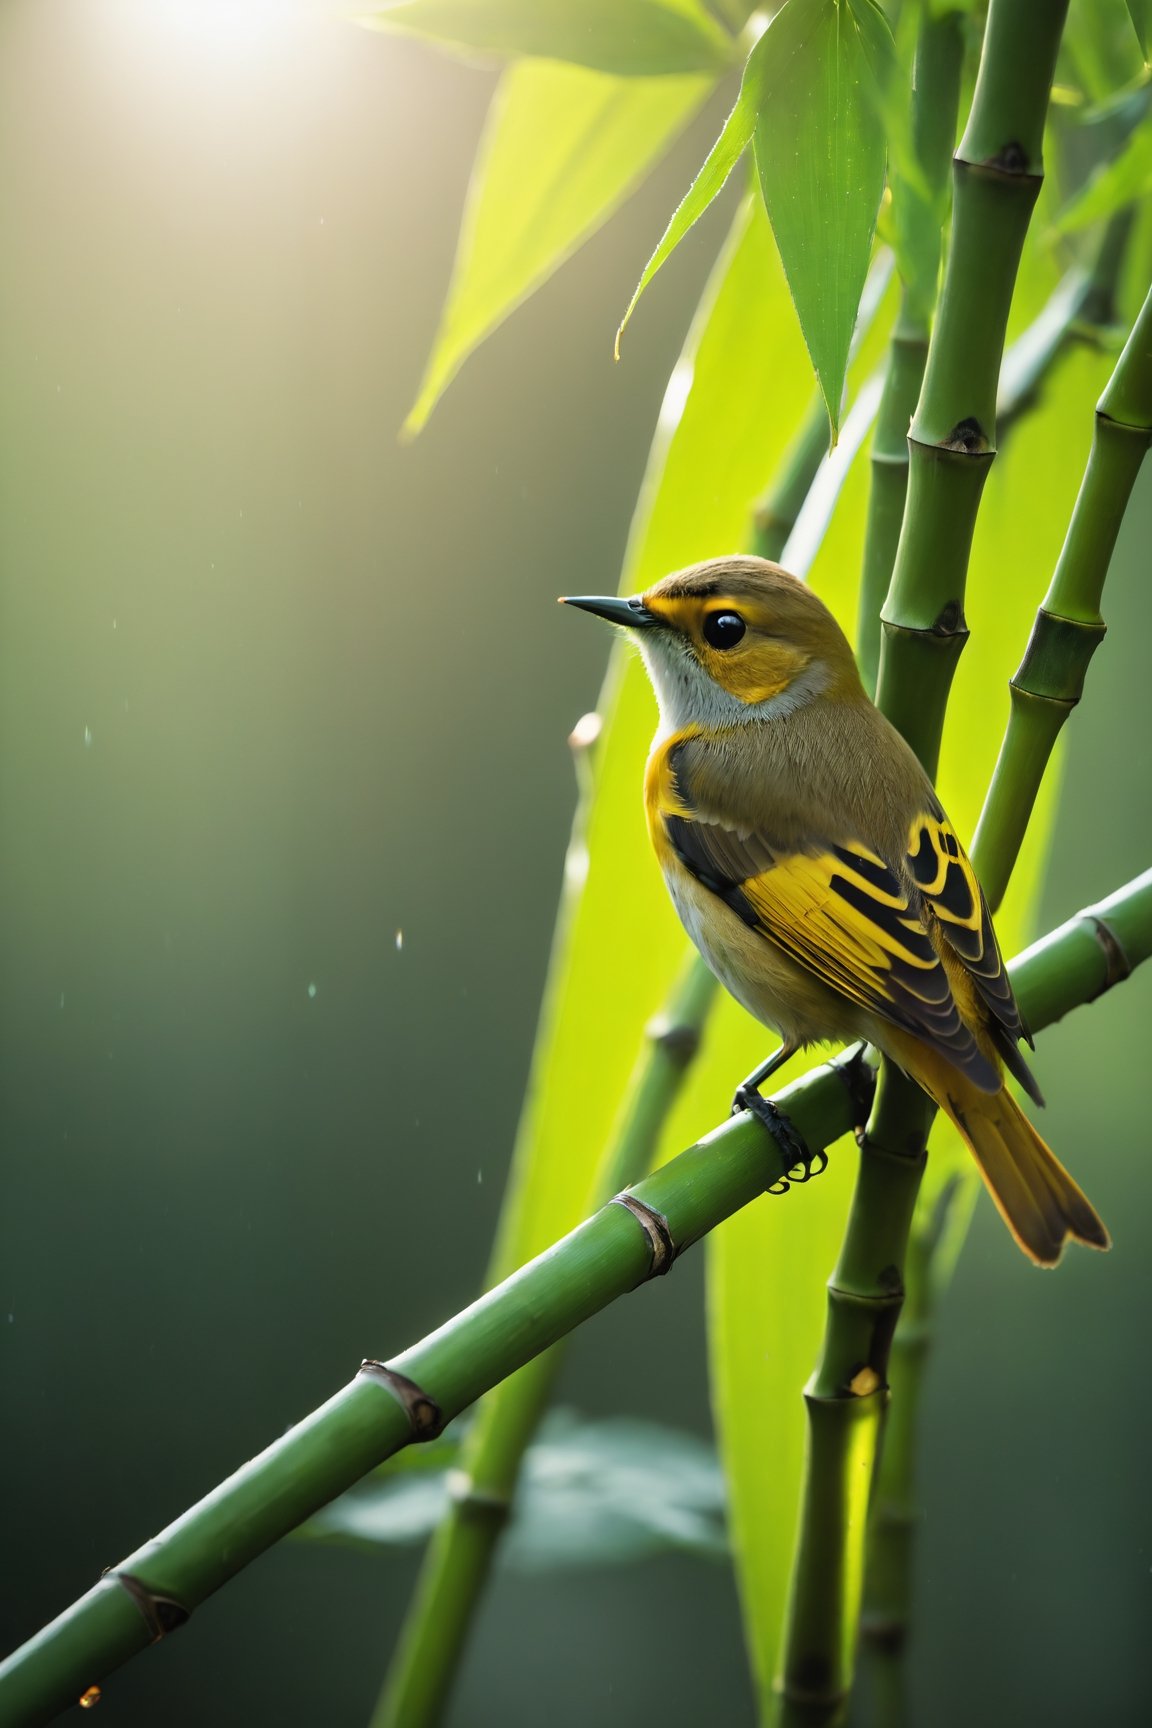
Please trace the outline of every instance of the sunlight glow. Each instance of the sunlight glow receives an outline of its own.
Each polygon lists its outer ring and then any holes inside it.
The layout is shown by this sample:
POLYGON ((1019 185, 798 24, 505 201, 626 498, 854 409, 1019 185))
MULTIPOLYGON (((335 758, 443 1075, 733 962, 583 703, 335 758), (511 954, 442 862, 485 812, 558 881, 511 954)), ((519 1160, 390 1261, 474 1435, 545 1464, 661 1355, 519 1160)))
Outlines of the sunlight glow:
POLYGON ((157 32, 165 35, 174 47, 229 59, 245 59, 261 53, 297 19, 301 9, 300 0, 152 0, 151 20, 157 32))

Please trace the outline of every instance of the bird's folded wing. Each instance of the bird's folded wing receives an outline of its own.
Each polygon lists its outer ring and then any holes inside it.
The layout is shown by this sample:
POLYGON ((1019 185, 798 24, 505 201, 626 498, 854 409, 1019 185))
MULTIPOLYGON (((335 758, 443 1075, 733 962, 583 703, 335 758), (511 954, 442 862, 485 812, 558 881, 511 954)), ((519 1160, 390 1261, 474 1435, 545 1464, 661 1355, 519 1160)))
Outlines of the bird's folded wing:
POLYGON ((979 885, 939 805, 921 812, 911 826, 908 855, 899 870, 858 839, 799 851, 761 832, 737 832, 694 804, 683 760, 669 763, 668 796, 657 801, 665 836, 683 865, 745 921, 833 989, 928 1044, 983 1089, 997 1090, 1001 1082, 995 1062, 985 1053, 957 1003, 953 988, 970 981, 969 1019, 977 1016, 976 997, 987 1005, 989 1031, 1006 1062, 1031 1091, 1036 1086, 1014 1044, 1023 1030, 979 885), (947 966, 941 952, 946 943, 955 956, 947 966))

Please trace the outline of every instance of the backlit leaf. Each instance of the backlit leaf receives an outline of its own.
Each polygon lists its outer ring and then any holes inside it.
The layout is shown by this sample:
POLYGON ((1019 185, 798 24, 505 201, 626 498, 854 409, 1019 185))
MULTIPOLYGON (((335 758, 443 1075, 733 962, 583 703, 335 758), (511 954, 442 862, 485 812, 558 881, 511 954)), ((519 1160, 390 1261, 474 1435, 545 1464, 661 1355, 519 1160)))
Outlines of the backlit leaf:
POLYGON ((755 154, 762 192, 802 328, 835 433, 856 313, 867 270, 885 173, 885 136, 876 99, 875 68, 891 50, 887 27, 877 9, 864 0, 790 0, 764 35, 772 65, 755 130, 755 154))
POLYGON ((416 433, 467 356, 615 211, 684 127, 713 87, 710 77, 631 79, 543 61, 525 61, 506 70, 495 94, 476 161, 446 305, 420 391, 404 427, 408 435, 416 433))
POLYGON ((558 60, 607 72, 635 76, 652 76, 721 70, 733 60, 732 40, 705 9, 688 0, 397 0, 359 19, 367 27, 415 35, 464 52, 558 60))
MULTIPOLYGON (((651 692, 637 661, 617 646, 599 706, 604 725, 595 749, 592 792, 570 849, 566 903, 562 909, 514 1169, 514 1188, 502 1218, 491 1277, 505 1276, 572 1226, 596 1203, 595 1173, 649 1018, 660 1008, 683 962, 686 942, 663 887, 645 830, 641 799, 643 764, 656 719, 651 692), (605 989, 604 955, 628 954, 605 989)), ((743 209, 667 389, 625 563, 623 591, 636 592, 678 566, 745 545, 750 507, 774 471, 806 406, 810 375, 763 210, 751 205, 743 209)), ((676 1149, 712 1126, 727 1103, 714 1076, 711 1091, 675 1115, 667 1144, 676 1149)), ((557 628, 592 627, 589 621, 557 613, 557 628)))
POLYGON ((720 192, 753 137, 758 114, 766 95, 770 67, 773 63, 769 39, 771 32, 766 30, 751 51, 745 66, 737 100, 726 120, 720 134, 671 219, 656 249, 646 265, 619 327, 616 339, 616 354, 618 359, 622 335, 644 290, 679 243, 720 192))

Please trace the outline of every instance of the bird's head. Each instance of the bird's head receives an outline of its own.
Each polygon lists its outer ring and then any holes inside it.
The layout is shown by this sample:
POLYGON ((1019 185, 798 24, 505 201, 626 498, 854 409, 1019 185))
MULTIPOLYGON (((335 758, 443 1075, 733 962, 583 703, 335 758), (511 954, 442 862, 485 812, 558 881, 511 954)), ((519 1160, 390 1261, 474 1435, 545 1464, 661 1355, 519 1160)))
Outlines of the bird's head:
POLYGON ((776 565, 754 557, 733 556, 702 563, 670 575, 639 596, 628 599, 604 597, 567 597, 565 601, 633 631, 657 695, 666 729, 702 726, 709 730, 780 717, 819 695, 859 695, 861 686, 849 644, 828 609, 806 585, 776 565))

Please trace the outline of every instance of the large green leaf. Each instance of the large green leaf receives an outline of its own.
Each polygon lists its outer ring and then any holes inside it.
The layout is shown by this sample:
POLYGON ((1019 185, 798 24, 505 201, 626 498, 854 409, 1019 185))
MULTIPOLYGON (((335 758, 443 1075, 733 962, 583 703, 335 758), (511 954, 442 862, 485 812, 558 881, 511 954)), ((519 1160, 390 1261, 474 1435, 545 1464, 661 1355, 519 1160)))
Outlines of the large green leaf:
POLYGON ((641 295, 668 257, 720 192, 753 137, 759 111, 768 94, 774 47, 767 30, 751 50, 745 66, 737 99, 717 139, 672 218, 644 269, 617 332, 616 353, 619 359, 621 338, 641 295))
POLYGON ((866 0, 790 0, 765 36, 775 44, 775 68, 770 99, 762 105, 754 136, 756 162, 764 198, 802 328, 835 434, 854 323, 867 270, 884 181, 886 146, 878 93, 892 49, 884 17, 866 0))
MULTIPOLYGON (((550 1413, 526 1454, 510 1527, 501 1549, 503 1561, 517 1569, 535 1571, 617 1564, 672 1550, 714 1558, 726 1554, 723 1479, 713 1447, 696 1436, 638 1419, 586 1420, 564 1410, 550 1413)), ((447 1511, 451 1493, 452 1461, 440 1461, 434 1469, 419 1472, 383 1470, 327 1507, 301 1530, 301 1537, 379 1549, 412 1544, 428 1536, 447 1511)))
MULTIPOLYGON (((683 961, 685 943, 648 846, 641 804, 641 771, 656 718, 651 693, 637 662, 617 648, 600 705, 603 727, 595 752, 592 790, 570 852, 566 903, 561 916, 514 1173, 493 1269, 495 1277, 512 1270, 581 1218, 593 1199, 595 1171, 649 1019, 663 1003, 683 961), (611 965, 612 955, 627 955, 627 964, 611 965)), ((762 210, 743 210, 667 391, 626 561, 624 590, 641 589, 677 565, 740 548, 746 541, 749 507, 774 471, 805 406, 809 375, 802 344, 787 311, 787 290, 762 210)), ((727 1103, 717 1081, 691 1112, 678 1111, 674 1134, 684 1143, 712 1125, 727 1103)), ((589 627, 585 621, 557 613, 557 629, 589 627)))
POLYGON ((495 94, 475 164, 448 297, 426 372, 404 430, 416 434, 466 357, 614 212, 690 119, 713 87, 712 79, 702 76, 631 79, 543 61, 525 61, 506 70, 495 94))
POLYGON ((564 61, 606 72, 635 76, 653 76, 719 70, 733 61, 732 39, 695 0, 397 0, 359 19, 367 27, 420 36, 458 50, 564 61))
POLYGON ((885 138, 881 114, 894 63, 891 38, 881 12, 868 0, 787 0, 749 53, 736 105, 646 266, 621 325, 616 345, 644 289, 725 183, 750 141, 754 141, 761 187, 804 336, 822 390, 835 437, 853 328, 867 269, 884 180, 885 138))

